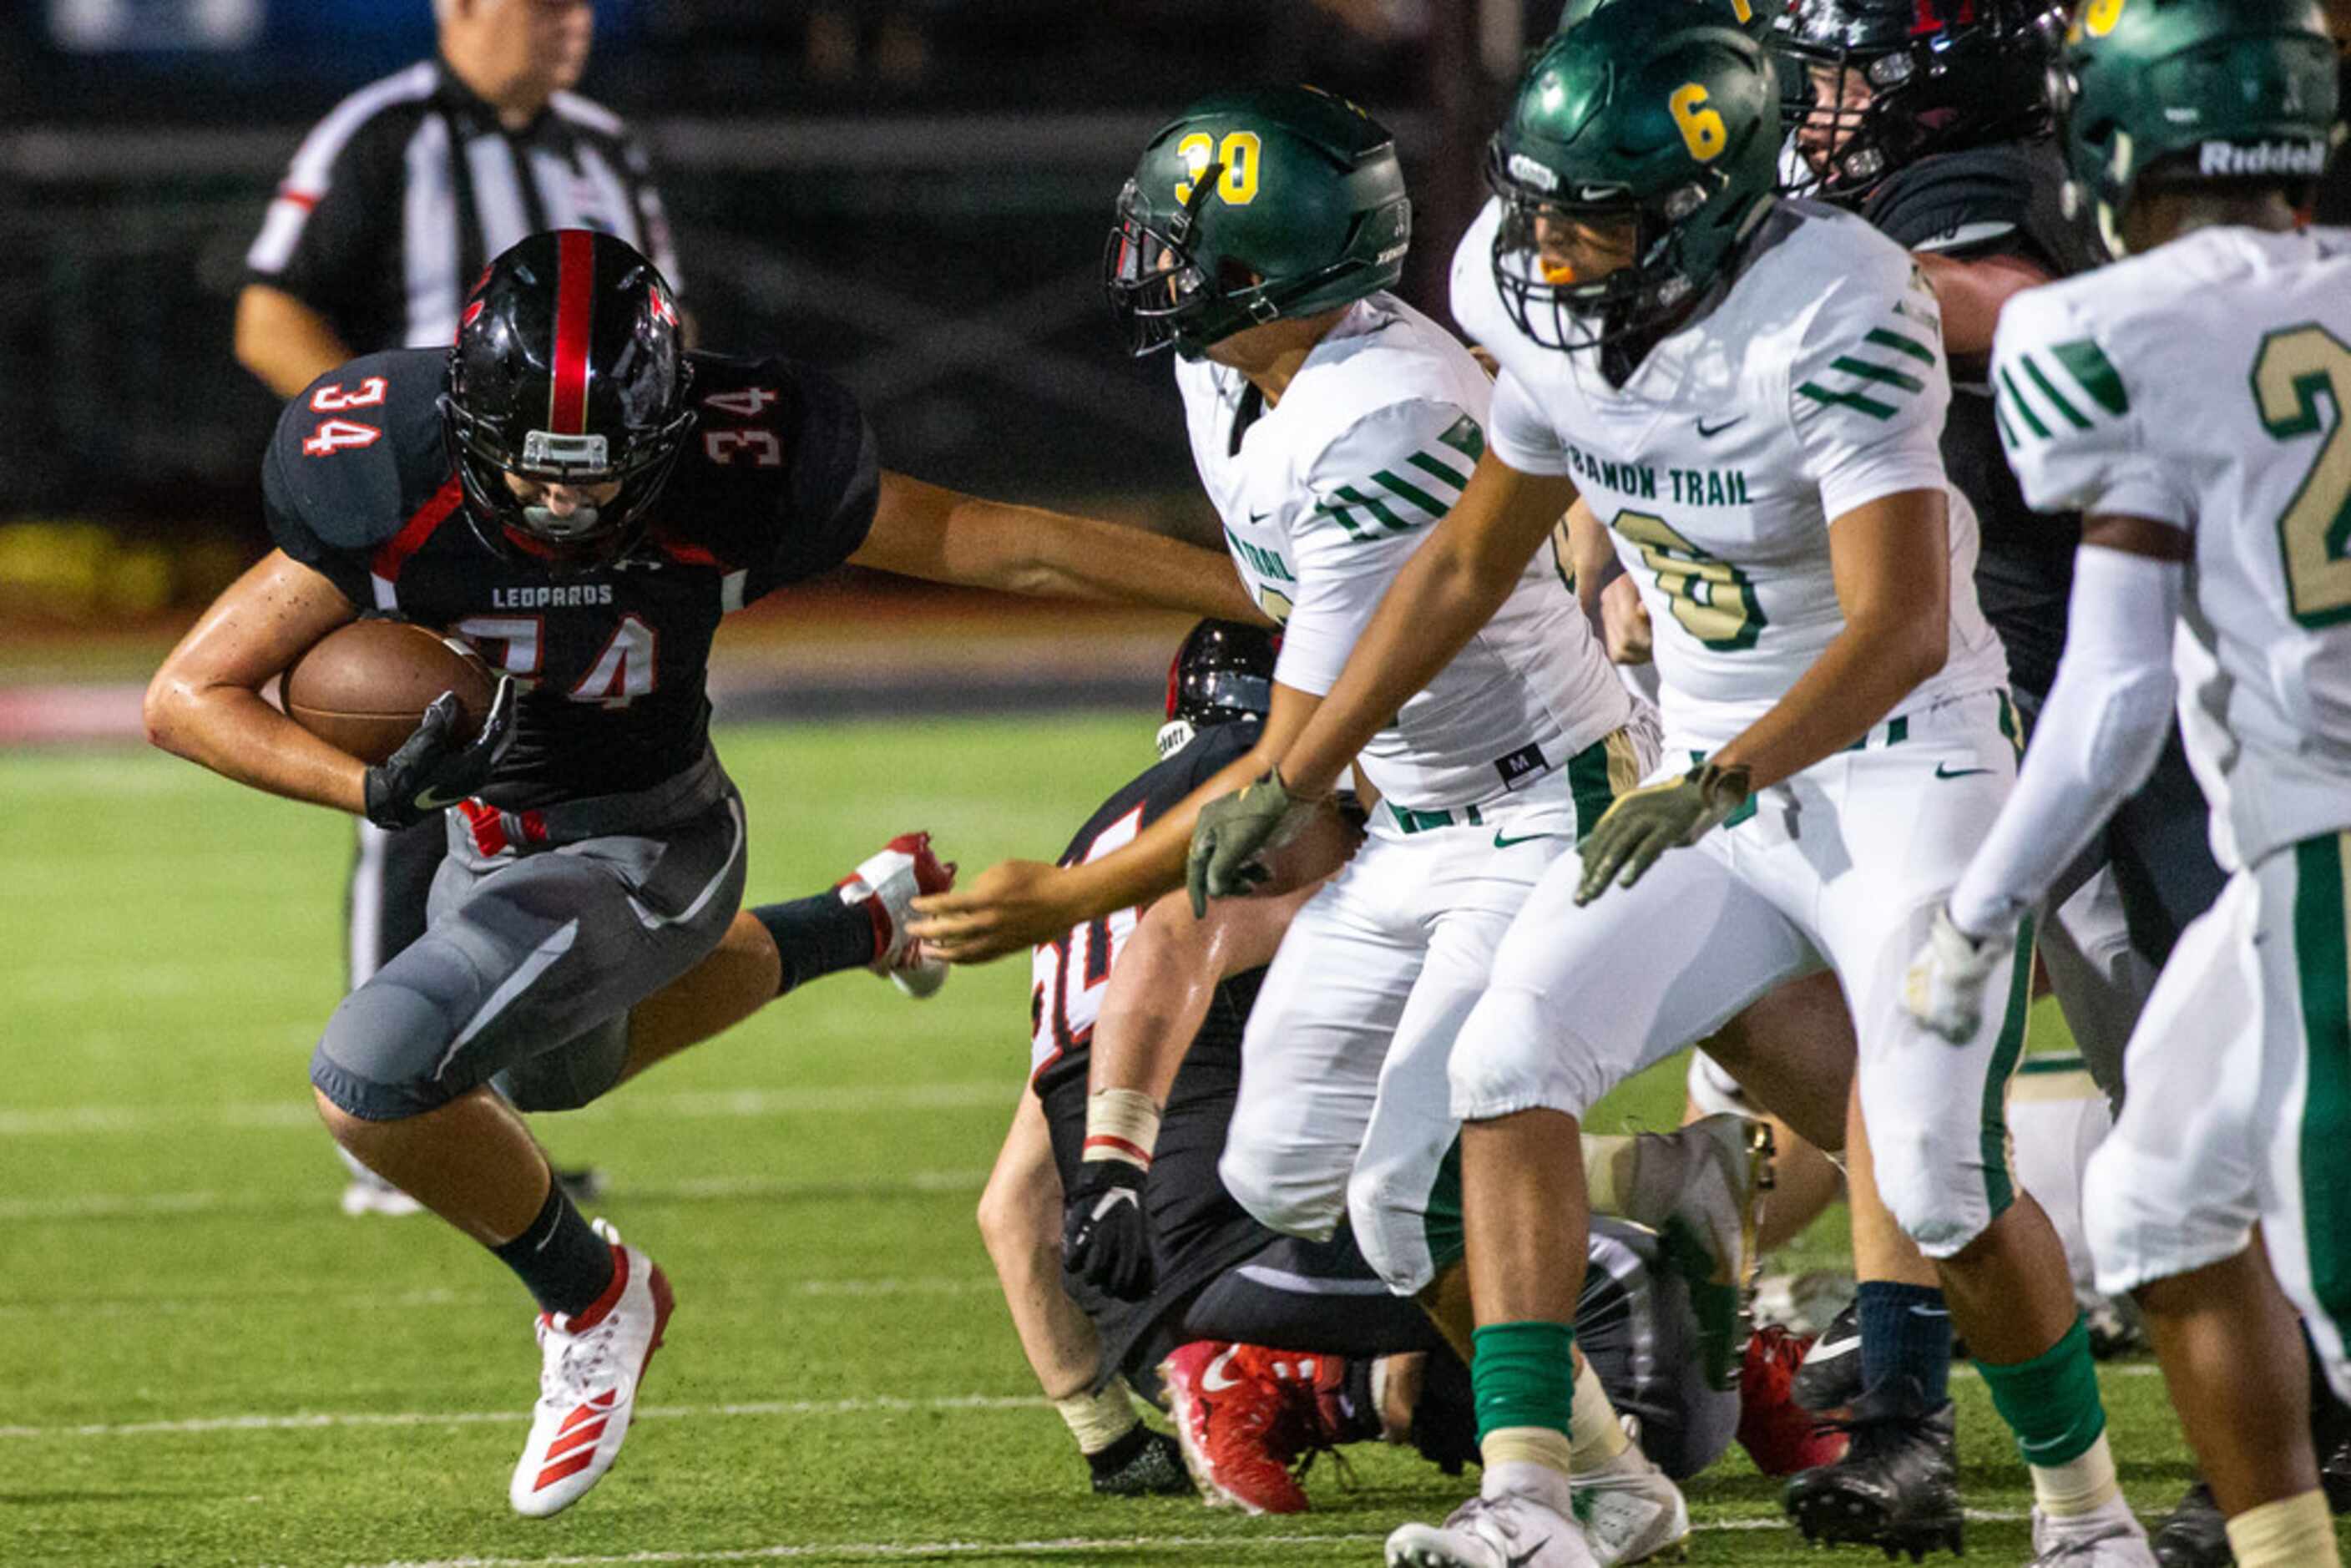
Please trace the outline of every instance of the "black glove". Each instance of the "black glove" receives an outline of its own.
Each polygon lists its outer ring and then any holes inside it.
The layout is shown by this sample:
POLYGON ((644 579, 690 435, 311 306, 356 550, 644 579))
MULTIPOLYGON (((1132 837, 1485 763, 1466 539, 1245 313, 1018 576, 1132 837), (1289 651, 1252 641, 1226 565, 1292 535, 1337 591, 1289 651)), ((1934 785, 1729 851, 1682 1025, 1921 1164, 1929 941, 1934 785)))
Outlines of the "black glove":
POLYGON ((454 692, 445 692, 428 706, 417 729, 384 763, 366 770, 364 789, 365 815, 370 821, 387 830, 407 827, 455 804, 477 791, 487 781, 512 738, 517 688, 511 676, 501 676, 479 735, 470 741, 460 739, 456 731, 462 711, 454 692))
POLYGON ((1124 1159, 1087 1161, 1065 1197, 1062 1253, 1064 1271, 1118 1300, 1132 1301, 1144 1300, 1153 1287, 1155 1273, 1149 1221, 1142 1201, 1146 1171, 1124 1159))

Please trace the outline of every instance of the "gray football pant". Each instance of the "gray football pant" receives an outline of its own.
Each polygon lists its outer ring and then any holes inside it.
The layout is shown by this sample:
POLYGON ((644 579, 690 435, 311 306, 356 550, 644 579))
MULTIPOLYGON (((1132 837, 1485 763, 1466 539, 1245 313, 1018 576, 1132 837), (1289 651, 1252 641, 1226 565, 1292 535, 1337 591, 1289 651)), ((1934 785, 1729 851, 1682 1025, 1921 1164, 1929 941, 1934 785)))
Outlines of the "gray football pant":
POLYGON ((393 1120, 431 1111, 488 1081, 523 1111, 570 1109, 590 1102, 616 1082, 626 1057, 628 1012, 637 1003, 685 973, 716 946, 740 904, 747 870, 741 800, 729 788, 680 821, 639 833, 610 833, 485 855, 453 815, 451 854, 434 881, 426 933, 345 998, 331 1018, 312 1058, 311 1082, 345 1113, 368 1120, 393 1120))

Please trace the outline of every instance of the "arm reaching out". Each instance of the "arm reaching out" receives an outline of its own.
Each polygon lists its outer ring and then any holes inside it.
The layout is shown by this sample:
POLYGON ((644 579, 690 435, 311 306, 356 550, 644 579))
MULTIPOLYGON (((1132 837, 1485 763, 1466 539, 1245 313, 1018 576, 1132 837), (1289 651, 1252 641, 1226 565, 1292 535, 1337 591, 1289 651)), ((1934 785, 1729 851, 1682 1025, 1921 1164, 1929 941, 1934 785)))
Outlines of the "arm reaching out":
POLYGON ((1135 528, 1035 508, 984 500, 884 470, 872 530, 850 559, 854 564, 912 577, 1033 595, 1136 603, 1191 611, 1216 618, 1263 623, 1266 618, 1241 585, 1228 557, 1135 528))

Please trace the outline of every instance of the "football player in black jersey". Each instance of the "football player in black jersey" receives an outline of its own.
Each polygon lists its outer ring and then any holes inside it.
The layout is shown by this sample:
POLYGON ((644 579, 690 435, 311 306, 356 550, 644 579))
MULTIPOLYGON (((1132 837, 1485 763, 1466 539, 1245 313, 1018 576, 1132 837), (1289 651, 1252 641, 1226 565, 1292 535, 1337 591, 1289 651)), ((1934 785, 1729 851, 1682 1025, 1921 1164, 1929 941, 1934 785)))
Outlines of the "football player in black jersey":
MULTIPOLYGON (((1189 1489, 1168 1439, 1139 1422, 1130 1389, 1160 1385, 1176 1417, 1185 1462, 1207 1495, 1260 1513, 1298 1511, 1307 1501, 1290 1466, 1304 1453, 1372 1437, 1408 1440, 1452 1473, 1477 1456, 1467 1371, 1415 1303, 1386 1292, 1346 1231, 1321 1244, 1279 1236, 1250 1218, 1226 1190, 1217 1170, 1238 1092, 1242 1032, 1264 970, 1297 908, 1346 856, 1354 833, 1332 812, 1276 860, 1277 880, 1256 898, 1221 901, 1196 920, 1182 893, 1082 924, 1033 952, 1031 1074, 981 1202, 979 1222, 1030 1365, 1087 1457, 1095 1491, 1117 1494, 1189 1489)), ((1741 1397, 1707 1381, 1687 1281, 1667 1260, 1671 1245, 1643 1226, 1605 1218, 1596 1225, 1579 1322, 1585 1351, 1617 1410, 1635 1423, 1649 1456, 1676 1478, 1697 1473, 1721 1454, 1741 1421, 1741 1397)), ((1112 852, 1254 743, 1271 695, 1274 639, 1257 628, 1207 621, 1192 632, 1172 665, 1160 762, 1110 797, 1071 840, 1061 864, 1112 852)))
MULTIPOLYGON (((1797 158, 1792 190, 1850 207, 1912 252, 1937 290, 1955 392, 1941 446, 1949 476, 1974 506, 1981 532, 1976 575, 1980 602, 2007 647, 2012 692, 2028 727, 2046 695, 2064 646, 2078 519, 2039 517, 2026 505, 2001 447, 1990 383, 1990 353, 2001 305, 2016 292, 2095 267, 2104 258, 2087 223, 2068 214, 2064 161, 2053 140, 2045 84, 2065 17, 2052 0, 1796 0, 1776 33, 1781 71, 1808 78, 1813 91, 1788 114, 1797 158)), ((1807 1533, 1909 1548, 1957 1531, 1959 1505, 1946 1382, 1950 1343, 1939 1290, 1907 1244, 1855 1202, 1856 1252, 1865 1278, 1856 1310, 1823 1337, 1824 1351, 1860 1338, 1860 1353, 1823 1364, 1801 1382, 1799 1396, 1822 1406, 1852 1406, 1854 1442, 1844 1461, 1799 1479, 1787 1500, 1807 1533)), ((2119 1095, 2121 1051, 2155 974, 2183 927, 2216 897, 2222 880, 2206 842, 2206 806, 2175 737, 2162 767, 2053 897, 2040 945, 2060 1001, 2102 1087, 2119 1095)))
POLYGON ((542 1395, 509 1497, 518 1512, 549 1515, 577 1500, 613 1462, 671 1303, 669 1285, 643 1252, 595 1230, 563 1195, 514 1111, 573 1107, 790 981, 827 968, 908 964, 904 901, 946 881, 919 834, 896 841, 838 893, 738 916, 744 881, 744 805, 710 748, 705 657, 723 614, 845 561, 948 581, 1255 615, 1225 558, 1125 528, 977 500, 883 471, 856 402, 835 382, 787 358, 686 353, 668 287, 645 257, 609 235, 570 229, 532 235, 496 258, 467 298, 455 349, 373 353, 323 377, 286 409, 264 463, 265 507, 277 548, 216 600, 152 680, 145 711, 153 741, 242 783, 400 827, 445 811, 452 854, 436 882, 427 934, 342 1001, 321 1036, 310 1074, 322 1116, 342 1146, 512 1266, 541 1305, 542 1395), (463 735, 454 695, 444 695, 392 758, 371 768, 303 730, 261 698, 262 687, 322 636, 364 612, 397 614, 468 640, 501 674, 479 736, 463 735), (659 992, 653 1024, 632 1026, 632 1009, 659 992))

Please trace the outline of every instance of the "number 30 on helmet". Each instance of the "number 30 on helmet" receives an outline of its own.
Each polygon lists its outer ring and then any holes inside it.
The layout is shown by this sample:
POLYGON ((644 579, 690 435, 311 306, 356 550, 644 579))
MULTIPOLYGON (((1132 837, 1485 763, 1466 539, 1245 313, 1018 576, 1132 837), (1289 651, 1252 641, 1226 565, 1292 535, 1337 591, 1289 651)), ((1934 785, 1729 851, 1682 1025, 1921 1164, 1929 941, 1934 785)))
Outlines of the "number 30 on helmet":
POLYGON ((1173 345, 1186 359, 1242 329, 1283 318, 1311 315, 1360 299, 1397 281, 1409 241, 1411 209, 1390 133, 1355 105, 1316 89, 1301 86, 1217 94, 1196 102, 1155 135, 1121 195, 1104 256, 1103 280, 1111 306, 1138 358, 1173 345))
POLYGON ((439 406, 471 525, 499 553, 577 568, 611 560, 632 546, 695 420, 686 400, 690 375, 673 294, 653 264, 626 243, 605 234, 572 228, 534 234, 496 257, 466 299, 439 406), (620 486, 610 497, 561 517, 518 496, 507 476, 538 486, 620 486))

